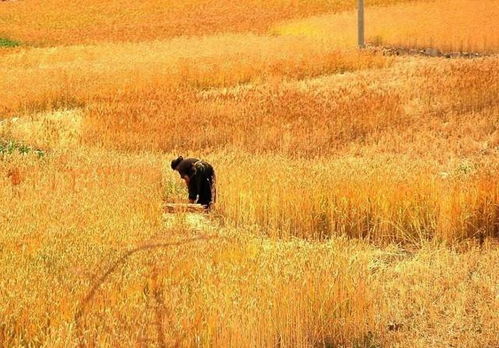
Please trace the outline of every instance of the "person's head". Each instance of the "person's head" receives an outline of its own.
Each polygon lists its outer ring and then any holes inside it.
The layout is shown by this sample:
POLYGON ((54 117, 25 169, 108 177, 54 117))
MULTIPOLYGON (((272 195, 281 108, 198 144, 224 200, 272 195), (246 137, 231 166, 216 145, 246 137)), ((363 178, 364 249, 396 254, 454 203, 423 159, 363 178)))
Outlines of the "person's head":
POLYGON ((190 177, 192 173, 192 165, 186 166, 185 163, 182 166, 181 163, 184 159, 181 155, 178 158, 171 161, 171 168, 179 172, 181 178, 188 184, 190 180, 190 177))
POLYGON ((179 165, 183 160, 183 158, 184 157, 180 156, 175 159, 171 161, 171 166, 172 170, 177 170, 177 169, 179 165))

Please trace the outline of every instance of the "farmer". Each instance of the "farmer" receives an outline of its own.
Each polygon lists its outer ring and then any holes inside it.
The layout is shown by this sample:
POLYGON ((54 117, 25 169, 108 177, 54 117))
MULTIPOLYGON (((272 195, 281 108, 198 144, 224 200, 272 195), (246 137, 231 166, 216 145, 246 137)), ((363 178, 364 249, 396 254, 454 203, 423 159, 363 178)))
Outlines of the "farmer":
POLYGON ((196 203, 202 205, 206 208, 208 208, 214 203, 216 198, 215 179, 215 173, 213 167, 207 162, 194 158, 188 158, 184 159, 181 155, 179 157, 171 162, 171 168, 179 172, 181 178, 184 179, 188 188, 189 196, 188 194, 189 203, 196 203))

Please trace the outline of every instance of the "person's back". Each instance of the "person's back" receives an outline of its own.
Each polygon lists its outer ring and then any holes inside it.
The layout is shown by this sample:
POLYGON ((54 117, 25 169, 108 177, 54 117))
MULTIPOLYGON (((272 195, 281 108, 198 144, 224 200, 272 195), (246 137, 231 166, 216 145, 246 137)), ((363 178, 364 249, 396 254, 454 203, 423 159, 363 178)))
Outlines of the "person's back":
POLYGON ((194 158, 188 158, 184 159, 181 155, 179 157, 171 162, 171 168, 179 172, 181 178, 185 180, 188 188, 189 194, 188 198, 190 203, 196 203, 208 207, 215 202, 216 197, 215 180, 215 172, 213 167, 207 162, 194 158))

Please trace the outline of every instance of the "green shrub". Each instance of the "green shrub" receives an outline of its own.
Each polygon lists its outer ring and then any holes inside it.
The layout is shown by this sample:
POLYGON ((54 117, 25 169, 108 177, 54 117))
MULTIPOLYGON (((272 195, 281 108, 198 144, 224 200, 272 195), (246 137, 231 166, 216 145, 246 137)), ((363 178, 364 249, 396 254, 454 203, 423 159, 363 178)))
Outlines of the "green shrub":
POLYGON ((12 140, 8 140, 2 139, 0 137, 0 155, 8 155, 12 154, 16 152, 23 154, 33 153, 37 154, 40 158, 45 156, 45 152, 44 151, 39 149, 33 148, 24 144, 16 142, 12 140))
POLYGON ((6 38, 0 37, 0 47, 15 47, 20 45, 20 42, 16 41, 6 38))

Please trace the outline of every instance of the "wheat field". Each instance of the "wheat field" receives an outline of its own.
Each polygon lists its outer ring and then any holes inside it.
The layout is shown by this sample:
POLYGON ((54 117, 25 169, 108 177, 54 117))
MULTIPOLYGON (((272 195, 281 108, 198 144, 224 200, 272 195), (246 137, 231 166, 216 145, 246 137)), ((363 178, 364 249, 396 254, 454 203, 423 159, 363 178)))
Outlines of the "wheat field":
POLYGON ((130 346, 149 347, 493 347, 499 346, 499 67, 497 26, 498 0, 366 1, 366 36, 370 49, 355 49, 355 0, 140 1, 103 1, 21 0, 0 2, 0 320, 0 347, 130 346), (169 161, 178 155, 201 157, 216 167, 218 200, 210 214, 164 213, 164 202, 186 202, 186 187, 171 169, 169 161), (433 49, 444 52, 476 52, 476 59, 384 54, 382 47, 433 49))
MULTIPOLYGON (((366 38, 369 44, 421 49, 434 49, 445 52, 497 53, 499 49, 499 34, 497 30, 497 18, 499 14, 499 3, 495 0, 436 0, 432 1, 417 1, 393 6, 373 7, 366 11, 366 38)), ((271 27, 271 32, 281 35, 289 36, 310 37, 328 41, 337 46, 349 48, 356 46, 356 35, 357 15, 356 11, 346 11, 339 13, 327 13, 304 18, 299 18, 281 21, 271 27)))

